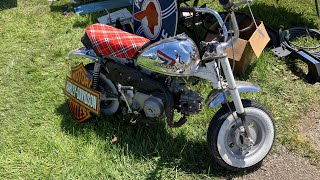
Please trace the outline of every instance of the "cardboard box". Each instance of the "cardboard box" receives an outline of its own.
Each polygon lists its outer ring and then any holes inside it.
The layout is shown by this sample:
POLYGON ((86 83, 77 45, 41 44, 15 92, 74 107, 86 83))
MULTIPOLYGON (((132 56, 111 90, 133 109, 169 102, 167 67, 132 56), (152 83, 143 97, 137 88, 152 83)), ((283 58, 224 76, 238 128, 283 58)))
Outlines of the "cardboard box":
MULTIPOLYGON (((263 50, 266 46, 270 40, 270 38, 262 21, 258 21, 257 24, 259 28, 262 32, 264 36, 264 37, 259 33, 255 26, 252 26, 249 30, 240 33, 238 40, 234 43, 233 48, 234 52, 233 54, 232 47, 226 48, 226 52, 230 61, 231 68, 233 65, 233 59, 235 60, 235 64, 234 73, 239 75, 243 75, 248 67, 256 58, 260 56, 263 50)), ((211 41, 215 36, 212 34, 208 33, 207 38, 206 36, 206 41, 211 41)), ((240 30, 243 25, 243 24, 247 24, 249 22, 244 22, 239 24, 240 30)), ((215 29, 215 27, 213 27, 209 29, 215 29)))

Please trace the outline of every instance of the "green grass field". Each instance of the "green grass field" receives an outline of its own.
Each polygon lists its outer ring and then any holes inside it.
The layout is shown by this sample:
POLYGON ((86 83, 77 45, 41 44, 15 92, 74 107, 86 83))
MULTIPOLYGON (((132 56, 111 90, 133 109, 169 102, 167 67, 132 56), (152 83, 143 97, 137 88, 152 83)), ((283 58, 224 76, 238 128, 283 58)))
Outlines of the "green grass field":
MULTIPOLYGON (((81 16, 74 15, 66 18, 62 15, 64 6, 69 0, 60 0, 51 4, 46 0, 7 0, 0 0, 0 7, 0 179, 150 179, 160 178, 167 179, 195 179, 216 178, 239 174, 229 172, 218 166, 210 159, 206 141, 206 133, 208 125, 216 109, 205 108, 201 113, 190 117, 186 125, 178 129, 169 129, 163 121, 150 126, 138 124, 134 126, 127 121, 119 119, 106 118, 94 119, 89 122, 78 124, 70 117, 66 104, 66 97, 63 92, 66 77, 69 73, 70 68, 82 62, 89 63, 86 59, 70 59, 66 56, 69 51, 82 46, 80 39, 84 33, 84 28, 96 21, 90 16, 81 16), (118 142, 114 144, 110 143, 113 137, 118 137, 118 142)), ((299 134, 296 126, 300 119, 307 118, 308 114, 302 113, 312 107, 320 109, 320 87, 307 82, 305 74, 305 66, 299 61, 286 61, 278 60, 268 48, 251 67, 246 75, 237 79, 249 81, 260 86, 261 92, 254 94, 246 94, 243 98, 252 98, 262 103, 273 113, 277 128, 276 145, 273 152, 277 150, 277 146, 281 144, 290 150, 306 158, 314 165, 320 167, 320 151, 306 138, 299 134)), ((255 0, 252 6, 254 14, 268 25, 276 29, 298 26, 305 27, 320 28, 320 20, 316 14, 313 0, 289 0, 276 2, 276 0, 255 0)), ((206 94, 209 90, 210 84, 201 83, 197 88, 206 94)), ((218 1, 210 3, 211 8, 219 7, 218 1)), ((299 41, 304 41, 308 41, 307 37, 299 41)))

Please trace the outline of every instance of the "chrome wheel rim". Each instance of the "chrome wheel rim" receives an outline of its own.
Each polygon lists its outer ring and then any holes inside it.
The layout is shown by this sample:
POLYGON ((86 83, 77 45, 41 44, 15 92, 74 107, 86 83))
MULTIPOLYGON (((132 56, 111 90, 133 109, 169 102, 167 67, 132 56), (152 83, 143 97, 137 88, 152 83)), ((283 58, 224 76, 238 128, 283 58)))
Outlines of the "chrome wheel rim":
POLYGON ((219 153, 222 159, 228 164, 235 167, 242 168, 249 167, 254 165, 261 161, 268 153, 272 146, 274 138, 274 127, 270 116, 266 113, 260 109, 251 107, 246 108, 246 119, 250 133, 253 136, 251 137, 253 144, 251 146, 244 141, 244 129, 241 122, 240 118, 238 118, 236 112, 229 115, 222 125, 219 131, 217 145, 219 153))

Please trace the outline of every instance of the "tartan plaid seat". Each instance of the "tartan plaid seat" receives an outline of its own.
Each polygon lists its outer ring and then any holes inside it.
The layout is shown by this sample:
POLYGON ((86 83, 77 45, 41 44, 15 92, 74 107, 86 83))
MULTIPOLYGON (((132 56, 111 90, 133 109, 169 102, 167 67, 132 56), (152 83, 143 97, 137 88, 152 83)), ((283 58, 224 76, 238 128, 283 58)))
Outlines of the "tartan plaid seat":
POLYGON ((82 41, 87 48, 89 47, 94 49, 97 54, 122 58, 131 58, 144 46, 148 45, 150 40, 146 38, 135 35, 113 27, 108 25, 100 24, 94 24, 86 28, 86 33, 82 40, 82 41), (89 39, 89 41, 85 39, 89 39))

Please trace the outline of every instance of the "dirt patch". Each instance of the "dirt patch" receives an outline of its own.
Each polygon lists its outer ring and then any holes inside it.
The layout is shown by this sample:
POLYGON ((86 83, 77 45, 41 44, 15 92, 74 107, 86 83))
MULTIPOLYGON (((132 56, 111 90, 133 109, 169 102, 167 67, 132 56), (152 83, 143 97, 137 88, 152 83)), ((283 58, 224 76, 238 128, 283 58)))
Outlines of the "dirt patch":
MULTIPOLYGON (((272 179, 277 180, 279 179, 284 180, 299 179, 315 179, 320 180, 320 170, 316 166, 312 166, 307 159, 300 157, 294 153, 290 152, 284 147, 280 145, 278 148, 277 152, 271 154, 267 156, 261 168, 254 172, 249 173, 245 175, 234 178, 235 179, 272 179)), ((300 134, 310 140, 315 148, 316 149, 320 149, 320 105, 316 105, 311 107, 304 111, 300 112, 301 118, 297 124, 297 128, 300 134)))
POLYGON ((301 119, 298 124, 298 129, 301 135, 303 135, 309 139, 310 139, 316 148, 316 149, 320 149, 320 107, 319 105, 317 106, 311 107, 305 111, 300 114, 302 114, 301 119))
POLYGON ((256 171, 240 177, 232 178, 235 179, 260 179, 277 180, 281 179, 282 180, 300 180, 309 179, 320 179, 320 170, 316 167, 311 165, 307 160, 292 153, 287 151, 285 148, 281 148, 278 152, 268 155, 260 169, 256 171))

